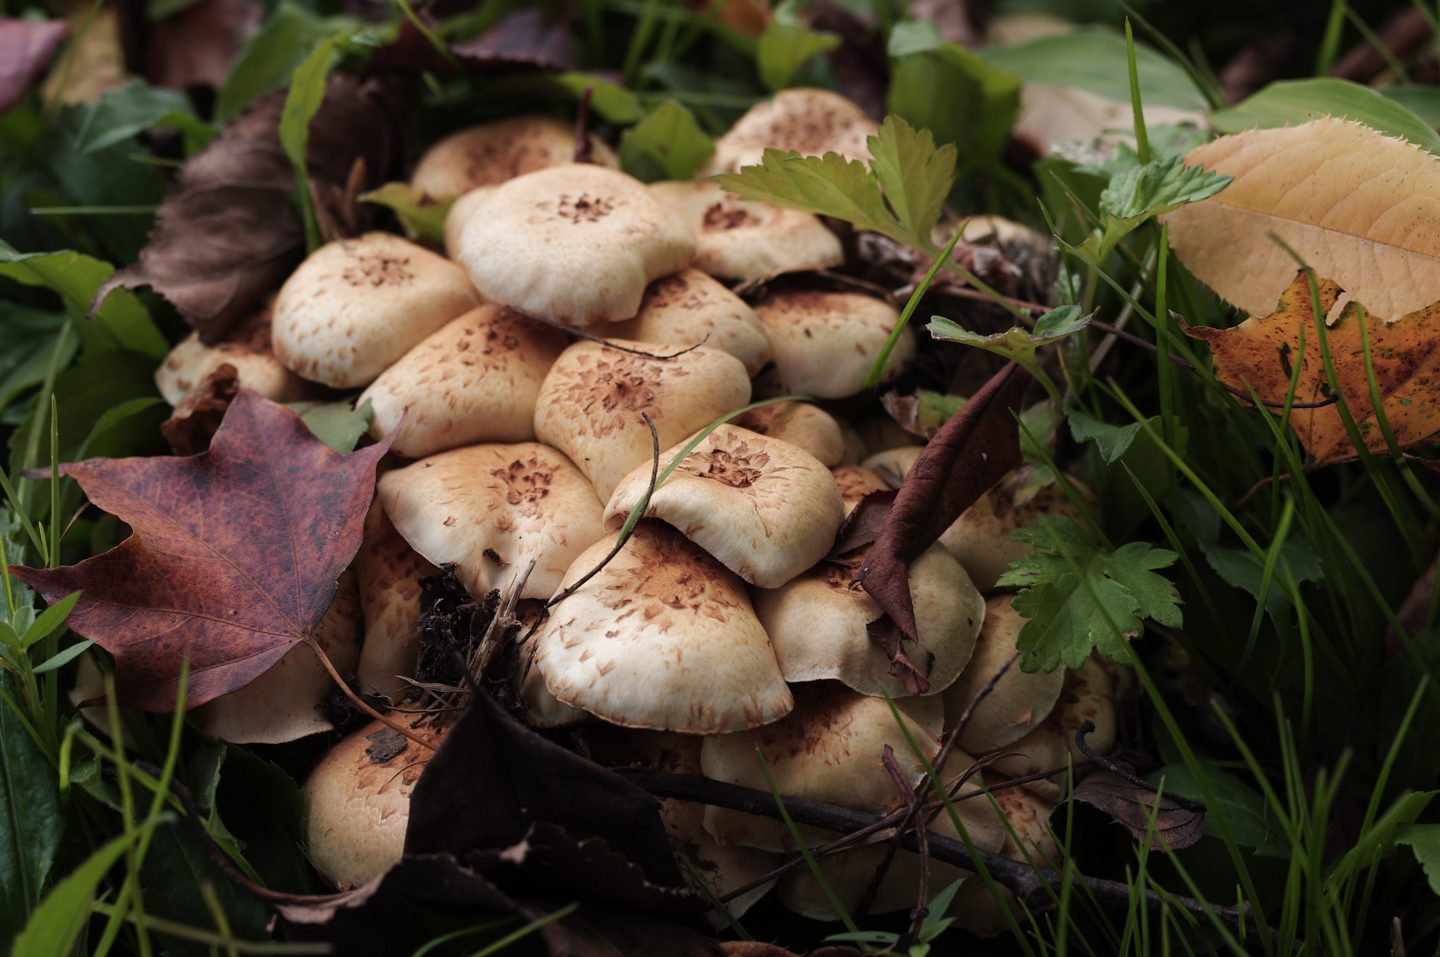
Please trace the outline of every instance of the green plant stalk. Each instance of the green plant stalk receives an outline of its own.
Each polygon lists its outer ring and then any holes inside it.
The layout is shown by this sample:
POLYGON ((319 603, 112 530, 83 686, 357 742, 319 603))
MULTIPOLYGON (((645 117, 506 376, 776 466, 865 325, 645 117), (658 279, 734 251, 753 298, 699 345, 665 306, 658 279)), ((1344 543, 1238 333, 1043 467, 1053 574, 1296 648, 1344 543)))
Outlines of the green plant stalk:
POLYGON ((1142 165, 1150 162, 1151 153, 1143 110, 1136 59, 1134 39, 1130 19, 1126 17, 1124 23, 1129 83, 1132 112, 1137 149, 1137 157, 1142 165))
POLYGON ((863 380, 862 389, 868 393, 878 389, 888 363, 889 358, 921 300, 928 291, 940 269, 950 258, 964 231, 968 218, 958 228, 943 250, 933 257, 931 264, 921 281, 911 293, 897 321, 863 380))

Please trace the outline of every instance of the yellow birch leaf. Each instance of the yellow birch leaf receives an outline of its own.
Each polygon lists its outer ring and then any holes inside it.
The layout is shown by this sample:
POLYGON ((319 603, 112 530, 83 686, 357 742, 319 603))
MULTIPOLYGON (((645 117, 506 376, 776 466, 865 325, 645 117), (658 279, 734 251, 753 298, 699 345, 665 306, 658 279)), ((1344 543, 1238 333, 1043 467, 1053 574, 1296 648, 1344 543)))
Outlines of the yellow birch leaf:
MULTIPOLYGON (((1440 433, 1440 301, 1386 323, 1353 300, 1342 306, 1339 316, 1327 325, 1325 334, 1340 393, 1369 452, 1386 452, 1387 444, 1376 417, 1365 366, 1364 343, 1368 334, 1372 368, 1385 417, 1400 448, 1416 445, 1440 433)), ((1324 402, 1334 394, 1326 373, 1306 276, 1294 273, 1273 314, 1252 317, 1232 329, 1185 327, 1186 334, 1210 344, 1220 379, 1232 387, 1253 391, 1263 401, 1277 405, 1284 401, 1295 366, 1299 365, 1295 403, 1324 402)), ((1353 458, 1357 454, 1335 404, 1292 411, 1290 420, 1313 463, 1320 464, 1353 458)), ((1321 317, 1328 315, 1340 299, 1343 290, 1332 280, 1316 280, 1321 317)))
POLYGON ((1287 287, 1297 264, 1269 235, 1283 237, 1318 275, 1328 276, 1380 316, 1402 316, 1440 300, 1440 160, 1410 143, 1384 135, 1355 122, 1326 117, 1293 127, 1257 130, 1221 137, 1190 152, 1185 162, 1234 177, 1230 185, 1217 195, 1164 216, 1175 254, 1199 278, 1226 299, 1252 315, 1263 315, 1287 287))

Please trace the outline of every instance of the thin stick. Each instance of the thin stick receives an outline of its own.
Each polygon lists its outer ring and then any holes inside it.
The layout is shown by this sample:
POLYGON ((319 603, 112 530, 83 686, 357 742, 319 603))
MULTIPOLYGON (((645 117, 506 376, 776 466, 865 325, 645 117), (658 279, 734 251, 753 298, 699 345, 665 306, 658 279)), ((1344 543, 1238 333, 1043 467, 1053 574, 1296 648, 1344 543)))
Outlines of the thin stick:
MULTIPOLYGON (((1162 797, 1160 789, 1094 751, 1084 739, 1096 729, 1093 721, 1087 720, 1076 730, 1075 739, 1077 746, 1082 753, 1102 769, 1124 780, 1131 785, 1156 795, 1158 800, 1162 797)), ((1169 801, 1184 810, 1203 814, 1208 810, 1204 804, 1169 793, 1163 795, 1163 799, 1169 801)))
POLYGON ((579 102, 575 125, 575 139, 573 153, 573 161, 577 164, 588 164, 593 163, 593 152, 590 134, 590 110, 593 93, 593 87, 587 86, 582 93, 579 102))
POLYGON ((621 345, 613 340, 580 328, 573 327, 549 317, 542 316, 512 307, 507 307, 512 311, 532 321, 557 330, 572 337, 596 343, 605 347, 628 354, 664 361, 682 356, 704 345, 708 341, 709 333, 700 341, 671 354, 663 355, 621 345))
POLYGON ((354 691, 336 669, 329 657, 314 638, 308 636, 301 639, 312 650, 332 679, 349 700, 372 718, 394 731, 429 751, 435 751, 436 747, 374 708, 354 691))

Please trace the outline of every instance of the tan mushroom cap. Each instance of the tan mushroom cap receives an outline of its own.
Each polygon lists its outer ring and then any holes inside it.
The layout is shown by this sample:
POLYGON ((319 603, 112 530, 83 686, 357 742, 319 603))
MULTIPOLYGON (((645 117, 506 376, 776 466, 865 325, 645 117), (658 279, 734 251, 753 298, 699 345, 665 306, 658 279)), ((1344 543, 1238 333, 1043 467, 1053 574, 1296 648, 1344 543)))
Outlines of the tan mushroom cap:
POLYGON ((836 467, 831 470, 844 503, 845 512, 847 516, 865 497, 873 492, 887 490, 889 487, 876 471, 857 465, 845 465, 836 467))
POLYGON ((487 186, 471 190, 457 197, 448 210, 442 227, 445 255, 452 260, 458 260, 460 241, 464 228, 473 214, 482 207, 495 188, 487 186))
POLYGON ((845 455, 844 441, 839 423, 825 411, 810 403, 798 402, 778 402, 752 409, 731 421, 737 426, 802 448, 828 467, 835 467, 845 455))
POLYGON ((688 266, 695 252, 695 233, 684 221, 652 197, 644 185, 623 173, 592 165, 569 165, 530 172, 496 187, 467 217, 456 256, 482 295, 490 300, 579 327, 632 318, 638 312, 647 284, 688 266))
POLYGON ((1010 745, 988 767, 997 773, 1013 779, 1025 778, 1049 771, 1055 772, 1050 777, 1026 782, 1021 786, 1052 802, 1059 801, 1063 796, 1069 758, 1065 735, 1058 721, 1060 705, 1044 722, 1010 745))
MULTIPOLYGON (((998 852, 1011 860, 1027 861, 1040 868, 1057 866, 1059 860, 1058 848, 1047 824, 1055 806, 1053 802, 1021 787, 994 788, 1005 780, 986 774, 985 783, 1008 824, 1005 842, 998 852)), ((1002 933, 1010 926, 1004 911, 1014 906, 1013 894, 998 883, 993 891, 981 880, 971 880, 962 885, 952 902, 948 915, 955 919, 957 926, 981 936, 992 936, 1002 933)), ((1023 921, 1024 917, 1018 913, 1015 919, 1023 921)))
MULTIPOLYGON (((1008 668, 992 690, 976 707, 958 738, 958 744, 970 753, 979 754, 1007 747, 1045 721, 1059 699, 1066 671, 1063 666, 1051 672, 1024 672, 1023 657, 1008 668)), ((987 601, 985 617, 971 661, 959 678, 944 694, 947 727, 952 727, 980 690, 988 684, 1016 651, 1016 640, 1025 620, 1012 608, 1011 596, 996 596, 987 601)))
POLYGON ((879 128, 855 103, 832 91, 810 88, 796 88, 777 93, 773 99, 751 108, 715 145, 716 150, 710 165, 713 172, 724 172, 759 163, 765 150, 770 148, 807 155, 821 155, 835 151, 848 159, 869 160, 867 138, 879 128))
POLYGON ((1115 680, 1102 662, 1092 657, 1078 669, 1067 672, 1059 701, 1051 717, 1071 757, 1077 762, 1088 760, 1076 743, 1076 733, 1086 721, 1094 722, 1095 729, 1085 737, 1087 746, 1101 754, 1107 754, 1114 748, 1117 731, 1116 697, 1117 692, 1115 680))
MULTIPOLYGON (((408 818, 411 793, 434 752, 408 740, 376 721, 342 740, 318 764, 304 785, 306 812, 306 848, 311 861, 326 878, 343 888, 353 887, 378 877, 401 859, 408 818), (385 754, 396 737, 405 747, 379 763, 366 750, 377 749, 377 757, 385 754)), ((427 722, 412 725, 406 722, 415 735, 437 747, 446 729, 427 722)))
POLYGON ((841 433, 844 444, 844 453, 841 460, 841 465, 852 466, 859 466, 868 453, 864 441, 856 429, 847 422, 840 422, 841 433))
MULTIPOLYGON (((421 156, 412 174, 411 186, 435 198, 457 196, 479 187, 495 185, 532 171, 573 163, 576 140, 574 125, 547 116, 530 114, 510 117, 461 130, 434 143, 421 156)), ((607 144, 591 134, 590 139, 593 163, 610 168, 618 167, 618 160, 607 144)))
MULTIPOLYGON (((794 704, 764 631, 753 612, 742 582, 674 529, 656 522, 639 522, 619 553, 597 574, 552 609, 551 616, 533 639, 537 644, 535 663, 553 696, 617 725, 715 735, 775 722, 790 711, 794 704)), ((561 590, 593 570, 611 550, 618 535, 600 540, 575 560, 561 585, 561 590)))
POLYGON ((207 345, 200 341, 198 333, 192 333, 175 346, 155 371, 155 382, 162 397, 172 406, 179 405, 189 392, 200 384, 221 365, 227 363, 235 367, 240 388, 250 389, 273 401, 288 402, 304 398, 310 385, 285 367, 275 355, 271 345, 271 319, 268 307, 244 321, 220 343, 207 345))
POLYGON ((357 671, 357 682, 361 693, 383 695, 398 702, 410 687, 402 678, 414 676, 420 641, 417 625, 421 609, 421 579, 440 574, 440 570, 413 550, 395 528, 377 500, 367 514, 363 541, 355 560, 364 632, 357 671))
MULTIPOLYGON (((702 770, 708 778, 767 791, 771 790, 755 751, 763 754, 778 793, 783 797, 815 799, 867 811, 884 811, 900 805, 902 798, 882 764, 884 748, 889 744, 912 785, 925 773, 906 739, 906 730, 929 760, 939 752, 937 715, 940 710, 936 698, 906 699, 900 711, 905 731, 896 720, 888 702, 883 699, 860 695, 837 683, 819 682, 794 686, 795 710, 786 719, 743 733, 706 737, 702 749, 702 770)), ((710 806, 705 809, 705 827, 720 844, 736 844, 778 852, 794 851, 794 840, 784 823, 733 810, 710 806)))
MULTIPOLYGON (((666 481, 652 494, 643 517, 659 519, 674 527, 747 582, 762 588, 777 588, 819 561, 829 551, 844 515, 841 500, 829 470, 801 448, 727 424, 717 427, 680 461, 666 481)), ((603 513, 607 528, 617 530, 650 488, 652 464, 638 465, 615 489, 603 513)), ((662 467, 666 467, 683 451, 684 442, 661 453, 662 467)))
MULTIPOLYGON (((770 637, 787 682, 834 679, 863 694, 899 698, 909 694, 882 649, 868 635, 866 626, 884 616, 880 606, 856 582, 863 558, 847 561, 828 561, 778 588, 755 591, 755 610, 770 637)), ((957 561, 939 546, 931 546, 910 565, 908 579, 918 627, 918 642, 906 644, 906 653, 931 683, 928 694, 936 694, 952 684, 970 661, 985 612, 984 601, 957 561)))
MULTIPOLYGON (((1024 465, 1010 473, 966 510, 941 536, 940 543, 965 565, 982 591, 991 591, 1014 560, 1035 552, 1036 547, 1010 538, 1015 531, 1038 524, 1039 517, 1049 515, 1067 515, 1078 519, 1080 514, 1051 470, 1042 466, 1024 465)), ((1066 479, 1084 495, 1087 491, 1077 480, 1066 479)))
POLYGON ((493 590, 505 591, 524 573, 531 560, 535 562, 519 598, 549 598, 575 557, 603 536, 601 510, 590 485, 570 461, 554 449, 537 443, 479 445, 440 453, 384 475, 378 482, 378 495, 391 521, 414 550, 435 565, 455 564, 457 578, 472 596, 481 598, 493 590))
MULTIPOLYGON (((312 648, 297 642, 295 647, 258 678, 238 690, 211 700, 193 713, 204 733, 237 744, 281 744, 334 728, 324 711, 324 702, 336 686, 312 648)), ((348 569, 339 580, 335 597, 316 630, 316 642, 341 674, 353 669, 359 656, 359 603, 355 574, 348 569)))
MULTIPOLYGON (((725 414, 749 402, 750 384, 741 361, 720 350, 700 347, 668 359, 655 359, 610 348, 591 341, 572 343, 559 357, 544 380, 536 406, 534 425, 536 437, 566 453, 590 480, 601 502, 608 502, 617 484, 633 469, 653 458, 652 436, 641 414, 652 417, 662 450, 673 445, 725 414)), ((644 344, 614 339, 615 344, 644 351, 644 344)))
POLYGON ((393 234, 372 231, 355 239, 330 242, 309 256, 288 279, 276 297, 272 323, 272 339, 276 355, 291 370, 306 379, 344 390, 366 385, 420 341, 479 302, 462 269, 431 251, 393 234))
POLYGON ((867 451, 861 456, 862 460, 872 455, 898 448, 916 445, 920 440, 916 435, 903 428, 894 418, 887 414, 880 413, 860 419, 854 427, 867 451))
POLYGON ((712 181, 674 181, 651 184, 651 193, 692 227, 698 239, 693 266, 713 276, 751 283, 764 281, 785 273, 829 268, 843 264, 844 254, 839 239, 812 214, 740 199, 712 181))
MULTIPOLYGON (((673 275, 656 280, 647 288, 638 314, 632 319, 610 324, 602 330, 607 337, 683 348, 698 345, 719 349, 739 359, 745 366, 747 375, 754 376, 770 359, 770 348, 764 327, 750 306, 723 285, 697 269, 687 268, 673 275)), ((662 354, 672 351, 651 349, 662 354)))
POLYGON ((898 489, 914 464, 924 450, 924 446, 911 444, 887 449, 868 456, 861 464, 879 476, 890 488, 898 489))
POLYGON ((535 402, 546 373, 565 347, 565 338, 556 330, 539 325, 500 305, 484 304, 456 318, 420 342, 373 382, 357 401, 357 406, 369 399, 374 413, 369 432, 376 438, 395 433, 392 452, 414 459, 446 449, 481 442, 517 442, 533 439, 535 402))
MULTIPOLYGON (((781 391, 827 398, 845 398, 861 392, 864 378, 899 320, 899 313, 885 301, 857 293, 798 291, 777 291, 756 307, 770 340, 775 363, 774 377, 781 391)), ((892 350, 882 382, 892 380, 913 357, 916 349, 912 331, 907 328, 892 350)))

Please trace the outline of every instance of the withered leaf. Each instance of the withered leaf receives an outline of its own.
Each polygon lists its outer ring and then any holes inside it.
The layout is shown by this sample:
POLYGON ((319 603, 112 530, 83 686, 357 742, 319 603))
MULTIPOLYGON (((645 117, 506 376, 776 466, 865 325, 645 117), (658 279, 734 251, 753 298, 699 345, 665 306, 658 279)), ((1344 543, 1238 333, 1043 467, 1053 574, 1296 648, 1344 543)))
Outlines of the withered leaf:
POLYGON ((1205 833, 1205 813, 1187 802, 1182 803, 1131 782, 1109 771, 1097 770, 1084 778, 1073 792, 1072 800, 1094 807, 1125 827, 1138 840, 1149 840, 1150 849, 1156 851, 1179 850, 1195 844, 1205 833))
MULTIPOLYGON (((908 564, 934 543, 964 510, 1022 461, 1015 418, 1030 378, 1016 363, 1009 363, 993 376, 934 436, 909 472, 865 557, 859 578, 864 588, 884 610, 906 641, 919 641, 909 586, 908 564)), ((903 647, 887 653, 913 695, 929 689, 922 670, 906 657, 903 647)))
POLYGON ((175 707, 182 661, 190 661, 189 707, 241 688, 273 666, 316 626, 335 596, 337 580, 360 546, 364 516, 373 494, 376 463, 388 448, 387 440, 350 455, 337 454, 315 438, 295 413, 243 389, 228 411, 207 454, 184 458, 93 459, 61 466, 61 474, 77 479, 92 503, 132 526, 133 534, 114 549, 71 566, 49 569, 14 567, 13 572, 52 602, 76 590, 83 592, 69 619, 70 626, 115 655, 117 688, 120 700, 146 710, 165 711, 175 707))
POLYGON ((470 40, 446 47, 448 58, 409 20, 402 21, 394 41, 376 50, 369 61, 368 69, 375 72, 458 74, 464 72, 497 72, 528 68, 555 71, 574 69, 576 62, 570 48, 569 32, 561 25, 547 23, 542 10, 527 7, 508 14, 487 31, 470 40))
POLYGON ((145 75, 152 85, 181 89, 200 87, 220 88, 233 62, 262 17, 263 8, 253 0, 199 0, 152 26, 145 38, 145 75))
MULTIPOLYGON (((1365 311, 1362 303, 1349 301, 1325 333, 1339 391, 1369 452, 1386 452, 1387 443, 1376 416, 1365 365, 1366 338, 1383 412, 1398 445, 1403 448, 1426 441, 1440 431, 1440 301, 1389 322, 1365 311)), ((1308 280, 1303 272, 1297 274, 1270 315, 1250 318, 1233 329, 1185 327, 1186 334, 1210 344, 1221 380, 1242 391, 1252 388, 1262 401, 1276 405, 1283 404, 1292 374, 1299 366, 1295 398, 1296 403, 1323 402, 1333 396, 1324 364, 1308 280)), ((1336 405, 1292 410, 1290 421, 1310 457, 1318 464, 1346 460, 1357 454, 1336 405)), ((1334 281, 1317 278, 1318 312, 1327 317, 1344 292, 1334 281)))
MULTIPOLYGON (((170 301, 207 343, 217 342, 235 324, 261 307, 267 295, 281 284, 304 253, 304 229, 293 198, 294 173, 279 140, 279 122, 286 95, 283 89, 264 98, 227 125, 210 145, 183 164, 157 213, 156 226, 135 265, 117 272, 97 291, 95 306, 114 288, 151 287, 170 301)), ((400 157, 399 130, 405 127, 383 84, 338 74, 329 78, 325 99, 310 126, 306 164, 322 222, 355 224, 356 209, 332 208, 353 199, 350 176, 361 167, 367 187, 386 182, 400 157)))
POLYGON ((195 387, 188 392, 166 421, 161 424, 161 432, 174 454, 185 456, 198 454, 206 450, 223 420, 228 407, 238 394, 240 388, 237 368, 229 363, 222 363, 195 387))
POLYGON ((18 103, 27 91, 49 64, 67 31, 67 24, 60 20, 27 20, 4 18, 0 20, 0 113, 7 111, 18 103))

